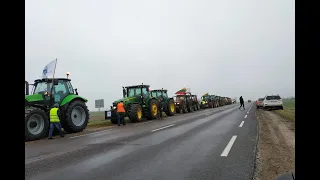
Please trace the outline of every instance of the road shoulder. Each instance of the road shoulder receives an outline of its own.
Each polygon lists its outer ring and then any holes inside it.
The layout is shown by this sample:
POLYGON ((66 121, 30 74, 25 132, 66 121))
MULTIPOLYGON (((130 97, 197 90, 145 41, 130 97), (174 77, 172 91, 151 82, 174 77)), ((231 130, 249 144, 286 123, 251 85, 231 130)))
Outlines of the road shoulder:
POLYGON ((259 136, 256 160, 256 166, 253 180, 267 180, 274 179, 282 173, 294 171, 295 167, 295 122, 285 119, 271 111, 256 110, 256 114, 259 128, 259 136))

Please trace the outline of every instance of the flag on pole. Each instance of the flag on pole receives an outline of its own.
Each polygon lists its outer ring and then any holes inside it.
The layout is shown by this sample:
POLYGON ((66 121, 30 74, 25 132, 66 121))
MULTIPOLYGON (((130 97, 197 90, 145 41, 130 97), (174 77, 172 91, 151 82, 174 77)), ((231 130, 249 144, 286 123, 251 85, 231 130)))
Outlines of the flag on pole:
POLYGON ((51 78, 49 77, 53 78, 54 77, 55 69, 57 61, 57 59, 56 59, 52 61, 44 67, 42 74, 42 78, 51 78))
POLYGON ((174 94, 178 95, 185 95, 187 90, 186 88, 183 88, 181 89, 174 94))
POLYGON ((209 95, 208 91, 207 94, 206 92, 203 96, 202 94, 203 97, 209 95))

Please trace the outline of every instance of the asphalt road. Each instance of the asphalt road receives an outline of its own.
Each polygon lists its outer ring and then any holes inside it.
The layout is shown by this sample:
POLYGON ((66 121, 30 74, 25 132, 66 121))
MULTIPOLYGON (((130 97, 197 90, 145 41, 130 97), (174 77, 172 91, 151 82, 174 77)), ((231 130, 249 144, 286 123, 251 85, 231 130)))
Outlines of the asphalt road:
POLYGON ((250 108, 251 104, 245 103, 246 110, 238 110, 239 104, 231 105, 168 117, 161 120, 157 120, 117 127, 113 126, 97 132, 79 135, 75 134, 68 135, 64 138, 57 138, 53 140, 43 140, 25 144, 25 178, 35 180, 110 180, 126 180, 145 179, 160 180, 164 179, 173 180, 187 179, 246 180, 252 179, 257 135, 257 124, 254 107, 250 108))

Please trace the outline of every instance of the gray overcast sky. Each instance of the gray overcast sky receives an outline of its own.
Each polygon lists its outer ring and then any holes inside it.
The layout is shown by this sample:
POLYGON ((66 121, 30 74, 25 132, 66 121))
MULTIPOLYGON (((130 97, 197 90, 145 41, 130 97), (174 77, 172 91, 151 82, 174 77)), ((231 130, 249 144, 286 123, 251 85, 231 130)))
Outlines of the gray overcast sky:
POLYGON ((105 107, 110 107, 111 103, 122 96, 122 86, 144 83, 151 85, 151 89, 162 88, 169 89, 169 95, 173 95, 179 89, 187 87, 199 97, 206 92, 223 96, 236 97, 242 96, 246 99, 254 99, 270 93, 277 93, 281 96, 295 96, 295 23, 294 0, 149 0, 47 0, 26 0, 25 33, 25 48, 26 78, 29 82, 41 77, 42 71, 45 65, 54 59, 58 58, 56 77, 65 77, 65 72, 69 71, 74 87, 78 88, 79 94, 89 99, 88 105, 90 110, 94 110, 94 99, 105 98, 105 107))

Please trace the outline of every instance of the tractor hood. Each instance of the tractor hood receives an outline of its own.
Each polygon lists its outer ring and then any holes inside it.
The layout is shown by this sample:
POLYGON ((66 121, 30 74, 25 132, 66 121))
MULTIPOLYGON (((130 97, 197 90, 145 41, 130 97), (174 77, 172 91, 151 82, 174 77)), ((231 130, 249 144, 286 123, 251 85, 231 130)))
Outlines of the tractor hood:
POLYGON ((40 94, 35 94, 31 95, 27 95, 25 96, 25 100, 28 102, 35 102, 42 101, 43 100, 43 96, 40 94))
POLYGON ((117 104, 122 101, 123 101, 125 105, 130 102, 133 101, 135 101, 136 97, 136 96, 132 97, 128 97, 120 99, 117 100, 113 102, 113 104, 117 104))

